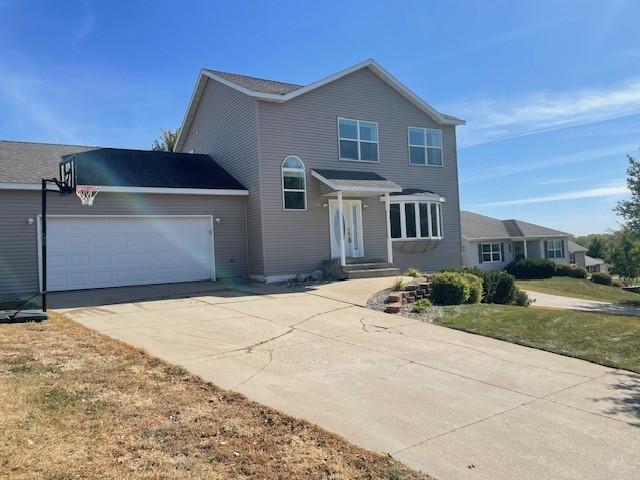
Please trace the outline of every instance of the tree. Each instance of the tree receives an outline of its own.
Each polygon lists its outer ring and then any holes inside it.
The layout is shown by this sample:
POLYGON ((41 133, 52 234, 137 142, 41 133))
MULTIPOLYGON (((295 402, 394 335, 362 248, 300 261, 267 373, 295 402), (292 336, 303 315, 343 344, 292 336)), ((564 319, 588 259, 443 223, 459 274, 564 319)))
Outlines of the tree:
POLYGON ((152 150, 157 151, 167 151, 172 152, 174 149, 180 129, 178 128, 173 130, 169 129, 161 129, 161 135, 159 139, 154 140, 152 146, 152 150))
POLYGON ((615 211, 624 218, 626 227, 633 231, 635 234, 640 235, 640 161, 629 155, 628 154, 629 165, 627 172, 627 186, 631 193, 631 199, 618 202, 615 211))
POLYGON ((587 255, 596 258, 605 259, 611 238, 611 234, 591 234, 586 236, 577 237, 576 242, 588 249, 587 255))
POLYGON ((634 279, 640 276, 640 237, 629 228, 624 227, 613 233, 607 257, 607 261, 610 265, 610 271, 626 279, 634 279))

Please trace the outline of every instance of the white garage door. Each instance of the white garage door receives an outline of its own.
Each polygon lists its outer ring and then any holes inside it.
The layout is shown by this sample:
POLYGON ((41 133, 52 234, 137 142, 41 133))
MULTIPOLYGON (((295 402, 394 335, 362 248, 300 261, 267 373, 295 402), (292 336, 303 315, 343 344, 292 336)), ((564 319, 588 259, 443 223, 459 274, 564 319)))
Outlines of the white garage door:
POLYGON ((47 216, 48 291, 57 291, 205 280, 215 278, 213 258, 213 236, 211 216, 135 217, 67 217, 47 216))

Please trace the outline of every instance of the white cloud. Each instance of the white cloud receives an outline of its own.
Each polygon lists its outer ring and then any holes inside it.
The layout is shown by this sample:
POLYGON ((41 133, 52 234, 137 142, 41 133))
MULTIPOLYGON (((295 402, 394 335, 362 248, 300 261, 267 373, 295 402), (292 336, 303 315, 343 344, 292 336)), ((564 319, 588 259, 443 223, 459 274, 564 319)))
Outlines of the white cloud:
POLYGON ((517 199, 491 202, 479 205, 479 207, 496 207, 533 204, 590 198, 613 197, 620 197, 629 193, 625 182, 621 182, 612 185, 587 189, 576 191, 540 196, 517 199))
POLYGON ((592 88, 560 92, 543 91, 526 93, 520 97, 469 99, 448 106, 444 111, 456 111, 467 120, 467 126, 460 129, 460 147, 476 145, 494 141, 579 125, 583 125, 640 113, 640 79, 636 78, 608 88, 592 88))
POLYGON ((462 181, 464 183, 468 183, 504 177, 542 169, 548 169, 548 171, 553 172, 559 167, 567 165, 577 164, 591 161, 607 157, 622 155, 633 154, 638 151, 638 143, 633 144, 617 145, 579 151, 574 153, 549 157, 538 160, 530 160, 515 162, 507 162, 487 168, 480 174, 474 173, 470 176, 464 175, 462 181))

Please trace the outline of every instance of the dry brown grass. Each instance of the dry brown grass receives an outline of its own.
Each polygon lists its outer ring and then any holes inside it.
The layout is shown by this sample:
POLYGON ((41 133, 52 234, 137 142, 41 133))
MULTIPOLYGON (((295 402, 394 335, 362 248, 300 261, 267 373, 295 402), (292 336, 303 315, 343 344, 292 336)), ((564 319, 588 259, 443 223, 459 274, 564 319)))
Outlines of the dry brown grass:
POLYGON ((0 478, 64 480, 79 478, 176 479, 180 478, 241 479, 424 479, 428 477, 409 470, 391 459, 354 446, 343 439, 307 422, 295 419, 248 400, 242 395, 223 390, 171 365, 149 356, 143 352, 101 335, 54 314, 51 320, 40 324, 0 325, 0 478))

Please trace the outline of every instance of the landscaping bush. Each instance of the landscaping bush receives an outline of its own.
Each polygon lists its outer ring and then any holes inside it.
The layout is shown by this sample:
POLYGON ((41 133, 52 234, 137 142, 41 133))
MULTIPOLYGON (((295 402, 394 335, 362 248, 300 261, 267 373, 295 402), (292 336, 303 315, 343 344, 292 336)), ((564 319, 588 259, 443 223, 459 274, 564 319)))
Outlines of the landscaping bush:
POLYGON ((324 260, 321 265, 321 269, 325 278, 329 280, 345 280, 345 275, 341 265, 339 259, 331 259, 329 260, 324 260))
POLYGON ((555 271, 554 276, 571 276, 571 275, 573 268, 571 265, 565 264, 556 264, 555 267, 555 271))
POLYGON ((612 286, 619 288, 623 288, 624 286, 623 282, 618 279, 613 279, 612 284, 612 286))
POLYGON ((418 278, 422 276, 421 271, 415 268, 410 268, 405 271, 405 276, 413 277, 414 278, 418 278))
POLYGON ((585 268, 577 267, 572 269, 569 275, 570 277, 575 278, 586 279, 588 275, 587 271, 585 268))
POLYGON ((465 303, 472 304, 476 304, 481 302, 483 298, 483 280, 480 276, 469 273, 460 273, 463 277, 468 283, 469 287, 469 297, 465 303))
POLYGON ((433 304, 427 299, 422 298, 414 302, 412 306, 411 311, 415 313, 422 313, 426 311, 433 304))
POLYGON ((524 291, 520 289, 516 289, 516 290, 513 303, 518 306, 527 307, 531 305, 535 300, 528 296, 528 294, 524 291))
POLYGON ((441 272, 452 272, 464 274, 470 274, 482 278, 483 286, 482 303, 512 304, 515 293, 515 280, 513 276, 506 272, 502 271, 485 271, 475 267, 461 267, 449 269, 441 270, 441 272))
POLYGON ((506 267, 506 271, 519 279, 542 279, 551 278, 555 272, 555 263, 546 259, 520 259, 511 263, 506 267))
POLYGON ((433 303, 441 305, 457 305, 465 303, 469 300, 470 294, 470 286, 468 281, 462 274, 453 272, 440 272, 433 275, 431 281, 432 281, 431 300, 433 303))
POLYGON ((489 271, 484 274, 483 281, 484 296, 483 303, 502 304, 510 304, 513 302, 516 291, 515 282, 515 278, 509 273, 502 271, 489 271))
POLYGON ((602 272, 598 272, 600 273, 593 273, 591 277, 591 281, 597 284, 605 285, 608 286, 612 286, 613 282, 613 278, 609 274, 602 272))

